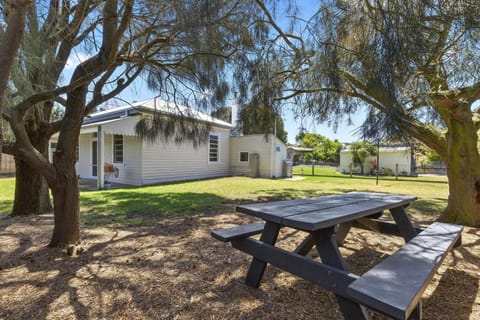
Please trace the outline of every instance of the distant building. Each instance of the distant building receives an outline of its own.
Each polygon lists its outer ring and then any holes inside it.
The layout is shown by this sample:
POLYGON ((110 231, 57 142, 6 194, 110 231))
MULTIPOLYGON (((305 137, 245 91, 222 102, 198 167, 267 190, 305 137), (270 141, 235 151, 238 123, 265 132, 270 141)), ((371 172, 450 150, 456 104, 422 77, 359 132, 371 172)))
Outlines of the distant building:
MULTIPOLYGON (((377 166, 377 156, 367 157, 364 162, 364 174, 373 174, 378 166, 380 173, 386 173, 390 172, 394 174, 398 164, 398 175, 416 175, 415 169, 416 167, 414 154, 411 147, 405 146, 386 146, 384 147, 380 147, 379 154, 379 162, 377 166)), ((350 165, 352 163, 352 154, 351 150, 347 148, 340 151, 340 164, 338 170, 347 174, 350 170, 350 165)), ((353 173, 360 173, 360 168, 353 166, 353 173)))
POLYGON ((287 153, 288 159, 292 159, 293 165, 296 165, 302 163, 305 153, 313 152, 313 148, 308 148, 296 146, 291 145, 287 147, 287 153))

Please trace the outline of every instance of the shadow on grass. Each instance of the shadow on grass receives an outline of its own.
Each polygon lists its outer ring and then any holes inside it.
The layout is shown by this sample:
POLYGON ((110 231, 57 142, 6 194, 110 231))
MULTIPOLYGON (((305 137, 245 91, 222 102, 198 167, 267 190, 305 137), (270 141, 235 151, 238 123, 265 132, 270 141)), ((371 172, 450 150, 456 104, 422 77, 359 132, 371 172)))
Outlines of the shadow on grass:
POLYGON ((331 194, 333 192, 324 192, 320 190, 314 190, 316 189, 308 190, 300 190, 292 188, 287 188, 279 190, 277 189, 263 190, 258 190, 252 194, 259 195, 257 202, 275 201, 282 200, 288 200, 304 198, 315 197, 331 194))
POLYGON ((160 218, 179 217, 185 218, 200 215, 204 215, 212 213, 231 212, 235 210, 235 206, 242 203, 260 202, 280 200, 286 200, 319 196, 328 194, 319 190, 297 190, 293 188, 281 189, 260 190, 253 193, 255 199, 246 199, 242 198, 232 199, 223 197, 210 193, 178 192, 166 193, 152 192, 142 188, 126 188, 103 192, 94 191, 81 193, 81 204, 82 208, 81 219, 86 227, 94 227, 111 224, 124 224, 128 226, 134 226, 149 225, 160 218))
POLYGON ((5 214, 9 214, 11 211, 13 205, 13 201, 9 200, 0 200, 0 216, 4 215, 5 214))
MULTIPOLYGON (((447 184, 448 180, 423 179, 419 179, 416 177, 409 177, 399 176, 397 180, 395 177, 387 176, 379 176, 379 181, 393 181, 404 182, 427 183, 432 183, 447 184)), ((314 174, 316 175, 293 173, 296 175, 306 177, 310 177, 333 178, 347 179, 364 180, 376 180, 376 176, 360 175, 352 175, 352 177, 348 176, 350 175, 338 174, 331 175, 325 174, 314 174)))
POLYGON ((127 190, 129 189, 122 189, 121 191, 98 193, 89 192, 91 193, 82 194, 81 201, 83 211, 81 217, 83 223, 87 226, 95 226, 114 223, 119 223, 129 225, 147 225, 152 223, 156 219, 175 216, 180 217, 187 217, 214 212, 220 211, 233 208, 233 201, 212 194, 206 193, 153 193, 141 192, 140 188, 133 192, 127 190))
POLYGON ((409 209, 414 211, 416 213, 436 217, 440 216, 440 215, 447 205, 447 199, 437 198, 431 198, 429 199, 419 199, 413 202, 409 208, 409 209))

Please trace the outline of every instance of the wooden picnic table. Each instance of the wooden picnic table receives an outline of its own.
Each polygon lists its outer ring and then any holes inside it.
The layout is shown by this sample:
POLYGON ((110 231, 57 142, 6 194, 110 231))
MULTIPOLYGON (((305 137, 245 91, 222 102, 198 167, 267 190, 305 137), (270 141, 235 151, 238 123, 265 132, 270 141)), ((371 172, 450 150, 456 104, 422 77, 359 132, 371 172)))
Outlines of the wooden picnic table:
POLYGON ((260 218, 261 222, 213 231, 212 235, 219 240, 231 243, 233 247, 253 256, 246 278, 247 286, 258 287, 262 278, 267 262, 333 292, 336 296, 339 307, 345 319, 369 319, 364 305, 397 319, 422 319, 421 296, 443 259, 459 238, 462 228, 459 226, 441 223, 434 223, 425 231, 419 234, 422 229, 414 227, 404 209, 415 200, 415 196, 394 195, 379 193, 352 192, 343 194, 304 199, 249 204, 237 206, 237 211, 260 218), (386 234, 402 236, 407 244, 396 253, 360 277, 347 271, 338 246, 348 234, 351 227, 361 227, 386 234), (288 227, 308 232, 308 236, 292 253, 275 245, 281 227, 288 227), (390 210, 394 223, 378 220, 385 210, 390 210), (306 256, 315 245, 321 261, 317 261, 306 256), (259 240, 249 237, 258 233, 262 233, 259 240))

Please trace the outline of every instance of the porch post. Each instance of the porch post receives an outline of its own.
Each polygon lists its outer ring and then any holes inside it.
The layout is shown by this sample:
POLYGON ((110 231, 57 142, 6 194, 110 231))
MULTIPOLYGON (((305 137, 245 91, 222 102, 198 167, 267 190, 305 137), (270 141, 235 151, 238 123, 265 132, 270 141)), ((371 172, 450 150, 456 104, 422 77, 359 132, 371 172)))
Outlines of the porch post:
POLYGON ((102 189, 104 188, 104 134, 101 125, 98 125, 97 130, 97 189, 101 190, 102 189))

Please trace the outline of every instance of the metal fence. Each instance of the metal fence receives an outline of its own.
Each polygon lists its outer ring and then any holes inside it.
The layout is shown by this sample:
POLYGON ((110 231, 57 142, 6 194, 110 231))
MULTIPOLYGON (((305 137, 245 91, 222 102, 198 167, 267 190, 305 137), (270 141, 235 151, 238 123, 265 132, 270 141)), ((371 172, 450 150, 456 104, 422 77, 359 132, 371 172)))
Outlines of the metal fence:
POLYGON ((445 167, 424 166, 419 166, 417 167, 416 168, 416 173, 419 174, 427 174, 442 175, 446 175, 447 173, 447 168, 445 167))

